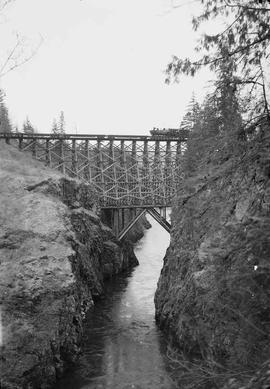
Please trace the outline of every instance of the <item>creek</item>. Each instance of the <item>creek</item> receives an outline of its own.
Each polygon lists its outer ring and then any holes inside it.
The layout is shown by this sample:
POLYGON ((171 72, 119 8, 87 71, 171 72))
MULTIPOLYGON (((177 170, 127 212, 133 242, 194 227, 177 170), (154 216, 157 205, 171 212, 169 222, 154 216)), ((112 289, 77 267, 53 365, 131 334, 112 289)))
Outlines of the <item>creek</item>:
POLYGON ((152 228, 146 231, 145 236, 136 244, 135 253, 138 258, 140 265, 131 271, 116 278, 106 283, 106 289, 104 297, 97 302, 87 315, 85 323, 82 352, 76 364, 57 384, 57 389, 172 389, 177 387, 172 380, 168 361, 166 356, 167 344, 164 336, 155 324, 153 299, 165 252, 169 244, 169 234, 151 218, 152 228))

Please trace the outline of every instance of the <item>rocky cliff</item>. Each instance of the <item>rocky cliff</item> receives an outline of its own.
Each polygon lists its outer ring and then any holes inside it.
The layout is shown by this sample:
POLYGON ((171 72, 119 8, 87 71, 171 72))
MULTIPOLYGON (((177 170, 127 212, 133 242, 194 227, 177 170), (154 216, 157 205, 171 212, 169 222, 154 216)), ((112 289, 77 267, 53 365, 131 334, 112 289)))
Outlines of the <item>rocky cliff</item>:
MULTIPOLYGON (((167 331, 180 348, 193 356, 197 355, 216 366, 222 366, 227 372, 226 378, 230 375, 230 371, 246 377, 258 366, 270 357, 270 286, 270 148, 269 129, 260 132, 257 128, 254 136, 248 141, 233 139, 227 149, 226 154, 209 161, 200 169, 181 183, 175 205, 172 211, 172 229, 171 244, 166 255, 155 298, 157 320, 160 326, 167 331)), ((236 382, 234 388, 242 386, 236 382)))
POLYGON ((128 244, 117 241, 109 228, 101 223, 99 216, 100 212, 96 204, 96 195, 89 185, 64 177, 48 169, 27 155, 10 146, 0 143, 0 263, 1 353, 1 388, 49 388, 62 372, 66 362, 73 360, 79 351, 83 317, 95 298, 102 293, 104 280, 138 263, 131 248, 128 244))

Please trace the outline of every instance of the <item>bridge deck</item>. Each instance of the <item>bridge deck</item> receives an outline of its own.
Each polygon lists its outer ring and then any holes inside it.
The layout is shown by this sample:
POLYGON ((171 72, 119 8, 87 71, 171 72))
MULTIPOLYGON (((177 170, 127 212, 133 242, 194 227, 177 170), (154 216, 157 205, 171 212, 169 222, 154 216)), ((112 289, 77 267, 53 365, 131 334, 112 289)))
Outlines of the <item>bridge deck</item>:
POLYGON ((0 138, 11 139, 16 139, 20 138, 29 139, 64 139, 69 140, 73 139, 80 140, 112 140, 127 140, 146 141, 144 140, 153 141, 159 140, 166 141, 177 141, 186 142, 188 137, 188 131, 184 130, 178 130, 180 131, 178 136, 164 135, 116 135, 94 134, 63 134, 41 133, 0 133, 0 138))

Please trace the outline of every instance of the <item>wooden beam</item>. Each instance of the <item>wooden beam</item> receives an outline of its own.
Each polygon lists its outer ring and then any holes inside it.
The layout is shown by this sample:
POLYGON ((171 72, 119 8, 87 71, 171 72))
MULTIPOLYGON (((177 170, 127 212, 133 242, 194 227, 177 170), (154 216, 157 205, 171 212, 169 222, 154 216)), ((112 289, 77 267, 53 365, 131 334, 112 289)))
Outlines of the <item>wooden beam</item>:
POLYGON ((171 229, 171 224, 165 219, 153 208, 148 208, 147 211, 166 231, 170 233, 171 229))
POLYGON ((46 157, 46 165, 50 167, 51 165, 51 160, 50 145, 50 140, 48 139, 46 139, 45 149, 46 157))
POLYGON ((84 150, 84 154, 87 159, 87 166, 85 166, 84 173, 84 174, 86 178, 89 182, 92 182, 92 173, 90 161, 90 154, 89 145, 89 141, 87 138, 85 141, 84 150))
POLYGON ((178 135, 174 135, 168 134, 160 136, 135 135, 115 135, 93 134, 63 134, 41 133, 28 134, 20 133, 0 133, 0 139, 6 139, 6 141, 17 138, 21 135, 23 135, 24 139, 31 139, 35 138, 44 139, 61 139, 68 140, 72 139, 83 140, 89 139, 90 140, 95 140, 100 139, 101 141, 113 139, 116 140, 121 140, 130 141, 134 140, 141 141, 147 140, 155 142, 157 140, 163 141, 172 140, 176 141, 180 140, 182 142, 186 142, 189 136, 189 131, 179 130, 178 135))
POLYGON ((124 238, 124 237, 128 232, 141 217, 146 213, 146 209, 142 209, 144 210, 140 210, 140 212, 133 218, 132 219, 128 225, 121 231, 117 237, 118 240, 120 240, 124 238))
POLYGON ((66 169, 64 153, 64 143, 63 139, 61 139, 59 140, 60 146, 60 164, 62 173, 64 174, 66 173, 66 169))
POLYGON ((76 139, 72 139, 72 172, 73 170, 75 177, 77 174, 78 165, 77 150, 76 139))
POLYGON ((33 139, 32 148, 32 155, 35 159, 37 156, 37 139, 33 139))

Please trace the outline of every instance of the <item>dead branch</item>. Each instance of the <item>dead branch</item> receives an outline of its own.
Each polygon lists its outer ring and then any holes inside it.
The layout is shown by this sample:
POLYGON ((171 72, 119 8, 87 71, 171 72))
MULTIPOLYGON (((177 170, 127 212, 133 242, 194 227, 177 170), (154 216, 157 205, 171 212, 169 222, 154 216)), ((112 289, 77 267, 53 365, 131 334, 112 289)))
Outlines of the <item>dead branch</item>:
POLYGON ((18 33, 16 35, 16 41, 14 45, 7 56, 6 59, 0 68, 0 78, 4 76, 11 71, 28 62, 32 59, 39 49, 42 44, 43 40, 42 36, 40 36, 40 39, 38 45, 33 49, 31 51, 28 55, 23 55, 25 51, 25 48, 24 39, 20 37, 18 33))

